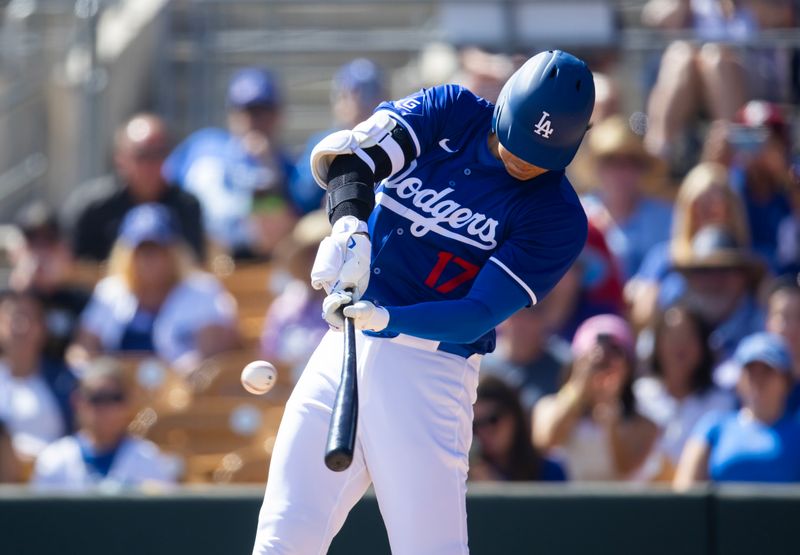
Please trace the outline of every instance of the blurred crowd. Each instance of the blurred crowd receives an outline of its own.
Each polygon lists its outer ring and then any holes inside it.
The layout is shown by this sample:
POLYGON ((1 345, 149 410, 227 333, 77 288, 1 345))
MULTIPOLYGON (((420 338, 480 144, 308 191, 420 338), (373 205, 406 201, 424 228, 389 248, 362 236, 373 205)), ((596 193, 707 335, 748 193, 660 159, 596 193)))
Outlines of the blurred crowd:
MULTIPOLYGON (((693 31, 696 40, 672 42, 642 78, 648 91, 641 112, 623 113, 625 82, 615 76, 614 57, 589 58, 595 70, 597 101, 591 128, 569 173, 590 219, 589 239, 577 263, 543 302, 515 314, 499 328, 497 350, 484 358, 474 413, 471 480, 665 482, 681 490, 704 481, 800 482, 800 160, 795 139, 799 54, 789 46, 751 46, 762 30, 797 26, 796 4, 790 1, 649 0, 643 11, 644 23, 658 29, 693 31)), ((167 449, 136 432, 141 415, 137 391, 152 373, 125 371, 126 356, 156 358, 175 380, 193 380, 209 358, 241 350, 272 361, 294 381, 327 328, 320 315, 321 294, 310 287, 308 276, 318 243, 329 231, 322 191, 313 181, 308 161, 310 150, 324 134, 360 123, 389 92, 388 70, 365 58, 341 66, 331 83, 331 117, 309 141, 304 153, 293 153, 280 142, 285 106, 280 81, 268 68, 248 67, 233 74, 226 93, 226 127, 200 129, 178 142, 163 119, 149 112, 134 115, 113 134, 113 168, 108 175, 79 186, 60 207, 37 202, 25 207, 1 237, 9 268, 7 286, 0 294, 0 482, 29 481, 34 487, 81 489, 95 484, 116 487, 175 483, 185 478, 185 469, 167 449), (226 285, 241 267, 265 268, 260 295, 269 300, 254 338, 242 332, 245 303, 226 285)), ((491 100, 525 57, 461 48, 448 78, 491 100)))

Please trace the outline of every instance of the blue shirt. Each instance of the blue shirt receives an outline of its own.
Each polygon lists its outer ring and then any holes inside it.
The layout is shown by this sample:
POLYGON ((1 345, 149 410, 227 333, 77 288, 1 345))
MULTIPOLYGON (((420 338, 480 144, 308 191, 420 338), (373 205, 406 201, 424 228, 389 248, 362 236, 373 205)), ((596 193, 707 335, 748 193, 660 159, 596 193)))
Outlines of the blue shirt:
MULTIPOLYGON (((625 221, 616 221, 612 227, 605 231, 604 235, 610 249, 618 259, 623 273, 623 277, 627 280, 638 272, 649 250, 660 243, 668 240, 670 236, 672 216, 672 208, 668 203, 645 197, 640 200, 631 214, 625 221)), ((584 201, 590 214, 594 211, 605 210, 602 206, 602 198, 593 194, 584 196, 584 201)))
POLYGON ((793 415, 788 414, 771 425, 764 424, 747 417, 740 411, 723 413, 715 412, 708 414, 698 422, 693 432, 693 437, 706 443, 710 449, 708 472, 711 480, 719 482, 766 482, 777 483, 800 482, 800 419, 793 415))
POLYGON ((120 447, 125 440, 124 439, 110 450, 102 452, 99 451, 80 433, 76 435, 76 439, 80 448, 81 456, 87 468, 89 474, 93 474, 103 477, 107 476, 112 466, 120 447))
POLYGON ((752 242, 753 248, 756 252, 765 258, 774 270, 778 267, 776 254, 778 239, 778 228, 783 219, 791 214, 790 202, 785 194, 777 192, 764 201, 755 199, 747 186, 747 177, 745 171, 741 168, 734 168, 731 173, 733 187, 740 195, 745 205, 752 242))
MULTIPOLYGON (((369 221, 372 244, 372 274, 365 298, 387 306, 406 306, 420 303, 460 299, 466 296, 480 271, 489 265, 510 278, 531 305, 543 298, 561 278, 580 253, 588 234, 586 217, 575 192, 562 171, 551 171, 525 182, 513 178, 487 148, 494 105, 459 86, 446 85, 420 91, 402 100, 383 103, 376 109, 386 111, 412 136, 417 156, 399 172, 380 183, 376 190, 376 206, 369 221)), ((493 328, 472 345, 474 352, 489 352, 494 344, 493 328)))
POLYGON ((207 128, 195 132, 175 148, 165 161, 162 170, 165 179, 180 186, 197 197, 202 207, 205 227, 211 237, 228 248, 246 247, 250 242, 247 219, 251 213, 254 193, 274 187, 283 194, 290 195, 285 183, 294 174, 293 166, 285 154, 279 154, 281 168, 277 172, 265 166, 245 150, 239 138, 225 130, 216 128, 207 128))

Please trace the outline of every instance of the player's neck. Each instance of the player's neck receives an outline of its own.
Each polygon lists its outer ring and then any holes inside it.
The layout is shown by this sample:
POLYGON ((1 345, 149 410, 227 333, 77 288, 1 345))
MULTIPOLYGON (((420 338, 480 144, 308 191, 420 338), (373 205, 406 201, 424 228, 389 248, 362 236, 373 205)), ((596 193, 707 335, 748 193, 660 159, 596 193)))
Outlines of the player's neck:
POLYGON ((494 132, 488 135, 487 142, 489 151, 495 159, 502 161, 499 151, 499 140, 494 132))

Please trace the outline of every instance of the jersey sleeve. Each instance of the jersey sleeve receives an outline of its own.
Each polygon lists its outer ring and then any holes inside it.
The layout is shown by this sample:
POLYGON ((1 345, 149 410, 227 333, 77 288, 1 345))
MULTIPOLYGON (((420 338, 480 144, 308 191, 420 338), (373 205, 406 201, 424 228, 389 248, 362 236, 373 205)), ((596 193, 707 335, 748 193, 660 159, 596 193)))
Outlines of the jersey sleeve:
POLYGON ((512 277, 516 284, 526 292, 531 306, 542 300, 564 275, 580 254, 585 244, 588 232, 587 218, 569 183, 564 178, 558 187, 562 198, 539 203, 531 202, 522 210, 518 212, 510 233, 490 259, 490 263, 495 264, 512 277))
POLYGON ((478 97, 462 86, 451 84, 420 90, 402 99, 380 103, 375 112, 386 111, 407 131, 413 140, 417 157, 437 144, 441 138, 447 136, 456 137, 461 128, 472 121, 475 116, 484 111, 491 103, 478 97))

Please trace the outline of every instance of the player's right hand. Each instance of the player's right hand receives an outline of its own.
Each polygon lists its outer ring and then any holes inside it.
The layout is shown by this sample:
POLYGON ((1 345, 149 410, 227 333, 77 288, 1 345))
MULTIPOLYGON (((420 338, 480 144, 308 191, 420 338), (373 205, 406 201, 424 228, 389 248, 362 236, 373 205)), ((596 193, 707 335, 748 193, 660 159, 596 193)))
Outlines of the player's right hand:
POLYGON ((311 273, 311 283, 315 290, 323 289, 329 294, 335 291, 351 290, 353 301, 360 299, 368 286, 370 270, 371 243, 367 232, 367 225, 353 216, 345 216, 335 222, 330 236, 323 239, 318 250, 311 273))

